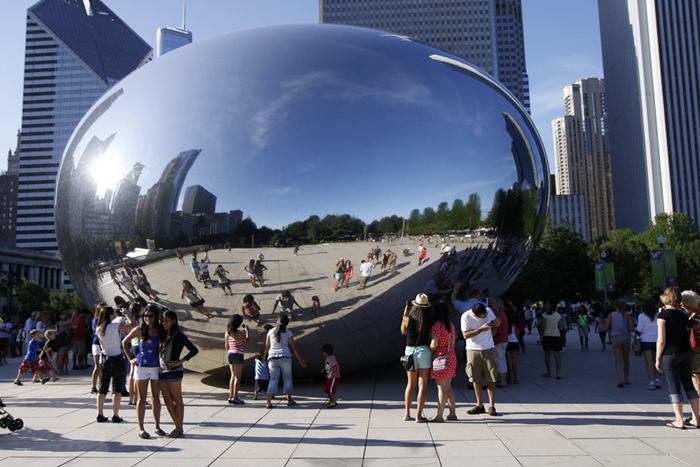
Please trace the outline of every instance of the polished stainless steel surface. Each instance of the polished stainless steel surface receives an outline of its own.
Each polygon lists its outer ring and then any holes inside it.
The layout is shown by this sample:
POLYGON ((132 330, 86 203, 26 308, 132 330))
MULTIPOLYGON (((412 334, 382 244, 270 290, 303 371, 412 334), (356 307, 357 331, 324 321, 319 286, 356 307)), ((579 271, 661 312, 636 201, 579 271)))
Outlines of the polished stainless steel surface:
MULTIPOLYGON (((267 27, 236 33, 179 49, 146 65, 115 85, 83 118, 66 148, 57 190, 56 217, 57 235, 65 267, 79 293, 91 304, 119 293, 109 274, 110 266, 119 271, 123 256, 137 248, 151 249, 134 262, 144 267, 155 290, 191 277, 189 271, 162 267, 164 260, 175 262, 172 253, 155 251, 188 247, 194 240, 182 232, 201 225, 201 215, 182 213, 186 188, 198 185, 204 211, 210 211, 213 194, 217 214, 240 209, 258 225, 279 228, 313 215, 350 214, 367 222, 394 214, 407 217, 412 210, 479 195, 482 228, 468 237, 460 233, 461 264, 471 282, 498 295, 515 279, 544 226, 550 184, 544 150, 531 119, 504 87, 461 59, 407 38, 366 29, 326 25, 267 27)), ((374 337, 399 342, 395 312, 406 296, 417 293, 432 272, 426 269, 392 279, 391 290, 381 286, 336 311, 324 328, 324 339, 347 338, 340 323, 371 311, 374 337)), ((222 336, 226 319, 240 308, 238 293, 221 307, 209 323, 193 315, 178 293, 169 294, 165 303, 180 312, 184 326, 210 354, 197 358, 196 368, 205 372, 223 365, 222 336)), ((268 286, 279 291, 292 281, 310 295, 332 289, 331 279, 305 284, 292 256, 279 255, 291 263, 286 276, 268 286)), ((393 359, 399 350, 379 345, 376 352, 366 349, 344 359, 347 370, 393 359)), ((300 344, 319 341, 318 327, 313 320, 292 325, 300 334, 300 344)), ((358 244, 351 256, 356 264, 366 255, 366 244, 358 244)), ((203 243, 218 227, 208 226, 197 241, 203 243)), ((328 275, 332 275, 335 257, 327 258, 328 275)), ((273 319, 264 308, 265 320, 273 319)))

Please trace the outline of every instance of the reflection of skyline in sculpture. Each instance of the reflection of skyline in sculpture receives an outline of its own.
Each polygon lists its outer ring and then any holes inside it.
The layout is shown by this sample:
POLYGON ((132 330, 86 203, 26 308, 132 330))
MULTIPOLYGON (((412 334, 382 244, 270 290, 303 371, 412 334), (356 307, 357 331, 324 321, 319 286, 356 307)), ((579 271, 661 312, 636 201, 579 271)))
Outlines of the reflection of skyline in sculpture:
POLYGON ((511 150, 517 172, 518 180, 522 183, 526 183, 532 187, 540 186, 536 169, 537 166, 532 147, 524 131, 518 123, 513 114, 505 111, 503 114, 506 129, 512 140, 511 150))
POLYGON ((136 210, 141 189, 138 183, 140 177, 145 166, 139 162, 136 162, 129 173, 120 181, 115 189, 110 205, 110 210, 113 219, 115 240, 129 240, 136 234, 136 210))
POLYGON ((75 222, 82 223, 84 234, 93 240, 102 237, 108 238, 113 235, 114 229, 111 217, 103 198, 98 196, 99 186, 93 175, 96 166, 100 161, 112 143, 116 135, 112 134, 103 140, 95 136, 88 143, 76 167, 76 175, 83 182, 76 187, 80 192, 77 198, 80 202, 83 213, 80 219, 74 219, 71 225, 80 225, 75 222))
POLYGON ((175 212, 182 187, 188 172, 201 152, 200 148, 181 152, 166 165, 158 181, 139 199, 136 216, 137 229, 143 238, 166 238, 170 235, 171 213, 175 212))
POLYGON ((182 211, 191 214, 199 214, 203 213, 213 215, 216 211, 216 205, 217 197, 200 185, 187 186, 182 206, 182 211))

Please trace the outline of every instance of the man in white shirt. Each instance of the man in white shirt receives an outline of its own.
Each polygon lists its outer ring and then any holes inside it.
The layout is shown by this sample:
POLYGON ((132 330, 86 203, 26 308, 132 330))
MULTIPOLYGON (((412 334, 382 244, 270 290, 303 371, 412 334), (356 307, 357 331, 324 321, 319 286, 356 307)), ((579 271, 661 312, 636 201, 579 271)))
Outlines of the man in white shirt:
POLYGON ((363 260, 362 259, 360 267, 360 271, 359 290, 364 289, 369 278, 372 270, 374 266, 372 262, 363 260))
POLYGON ((461 330, 466 341, 467 361, 467 377, 472 381, 476 399, 476 406, 468 411, 469 414, 477 414, 486 413, 483 403, 482 385, 486 383, 489 401, 488 415, 497 416, 495 405, 495 392, 498 375, 497 356, 493 336, 500 323, 493 311, 482 303, 478 302, 461 316, 461 330))

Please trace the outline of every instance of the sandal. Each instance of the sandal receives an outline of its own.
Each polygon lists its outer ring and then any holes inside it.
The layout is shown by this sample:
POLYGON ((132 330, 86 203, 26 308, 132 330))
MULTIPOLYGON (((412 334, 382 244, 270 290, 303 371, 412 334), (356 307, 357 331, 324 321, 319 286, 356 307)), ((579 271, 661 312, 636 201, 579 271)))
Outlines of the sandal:
POLYGON ((445 420, 441 417, 435 417, 428 420, 431 423, 443 423, 444 421, 445 420))
POLYGON ((403 417, 403 421, 414 421, 415 419, 409 415, 406 415, 403 417))
POLYGON ((458 420, 458 419, 457 415, 448 415, 446 418, 446 420, 450 421, 454 421, 458 420))
POLYGON ((151 437, 149 433, 145 431, 139 431, 139 437, 143 439, 150 439, 150 437, 151 437))
POLYGON ((159 427, 158 426, 155 430, 155 433, 159 436, 166 436, 166 434, 164 430, 163 430, 159 427))
POLYGON ((272 403, 267 403, 266 406, 267 409, 272 409, 273 407, 272 403))
POLYGON ((673 422, 670 422, 666 423, 666 426, 674 429, 685 430, 685 425, 678 426, 673 422))
POLYGON ((168 438, 178 438, 183 437, 183 432, 180 431, 176 429, 175 429, 165 436, 168 438))
POLYGON ((421 415, 416 417, 416 422, 419 423, 424 423, 428 422, 428 421, 427 417, 421 415))

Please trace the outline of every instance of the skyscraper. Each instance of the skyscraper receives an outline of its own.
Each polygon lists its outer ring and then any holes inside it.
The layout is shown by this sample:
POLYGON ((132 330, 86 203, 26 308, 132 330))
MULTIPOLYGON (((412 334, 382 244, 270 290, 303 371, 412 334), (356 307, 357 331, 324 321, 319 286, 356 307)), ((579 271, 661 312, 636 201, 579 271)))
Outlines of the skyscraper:
POLYGON ((184 213, 195 214, 215 214, 216 201, 217 197, 199 185, 188 186, 185 192, 182 209, 184 213))
POLYGON ((372 28, 411 37, 459 56, 475 64, 493 76, 506 86, 529 112, 530 108, 528 75, 526 70, 523 33, 521 0, 473 0, 426 2, 411 0, 320 0, 320 22, 350 25, 372 28))
POLYGON ((605 235, 615 227, 612 190, 611 157, 607 142, 607 120, 605 108, 605 81, 594 78, 581 80, 564 88, 565 115, 552 121, 557 180, 556 185, 558 195, 584 195, 589 233, 587 238, 595 239, 605 235))
POLYGON ((613 176, 618 226, 642 230, 657 213, 680 211, 688 213, 696 222, 700 222, 700 91, 700 61, 697 57, 697 41, 700 34, 700 13, 697 0, 598 0, 604 70, 608 91, 607 109, 610 123, 610 142, 613 152, 613 176))
POLYGON ((151 58, 152 49, 100 0, 41 0, 27 10, 26 25, 25 66, 22 119, 16 242, 17 247, 57 252, 54 222, 54 195, 59 164, 65 147, 75 127, 84 114, 105 91, 151 58))
POLYGON ((186 1, 183 0, 182 21, 181 27, 162 27, 157 30, 156 45, 156 57, 159 57, 171 51, 188 44, 192 43, 193 36, 191 31, 186 29, 186 1))

